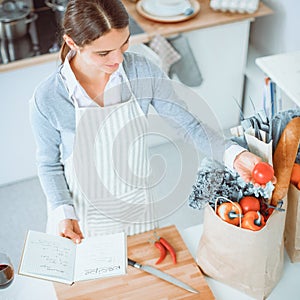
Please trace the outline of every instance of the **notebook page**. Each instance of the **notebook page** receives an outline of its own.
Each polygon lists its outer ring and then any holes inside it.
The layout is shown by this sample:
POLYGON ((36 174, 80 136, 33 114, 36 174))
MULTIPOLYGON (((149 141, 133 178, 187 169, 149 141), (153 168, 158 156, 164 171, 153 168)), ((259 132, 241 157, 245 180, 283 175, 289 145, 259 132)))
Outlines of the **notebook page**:
POLYGON ((75 281, 85 280, 118 275, 126 274, 127 262, 127 241, 125 233, 118 233, 114 234, 104 235, 86 238, 77 246, 75 268, 75 281))
POLYGON ((21 263, 19 271, 20 274, 67 283, 73 283, 74 264, 76 253, 76 245, 70 240, 62 237, 34 231, 29 231, 27 237, 25 244, 21 263))

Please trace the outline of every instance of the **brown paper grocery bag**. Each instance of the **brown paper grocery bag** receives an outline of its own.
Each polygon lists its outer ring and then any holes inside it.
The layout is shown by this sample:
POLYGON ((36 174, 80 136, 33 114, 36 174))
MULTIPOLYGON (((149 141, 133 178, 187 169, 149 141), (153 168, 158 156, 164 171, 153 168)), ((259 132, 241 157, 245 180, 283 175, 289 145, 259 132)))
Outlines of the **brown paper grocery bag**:
POLYGON ((247 142, 248 147, 250 152, 255 154, 262 158, 263 161, 267 162, 272 165, 273 164, 272 159, 272 152, 273 142, 272 140, 268 143, 265 142, 260 140, 254 136, 245 133, 245 138, 247 142))
MULTIPOLYGON (((203 234, 200 240, 197 252, 197 262, 199 266, 205 274, 215 279, 231 286, 257 299, 265 299, 271 292, 278 282, 282 275, 284 259, 284 241, 283 237, 286 212, 274 211, 263 228, 258 231, 252 231, 235 226, 225 222, 217 216, 213 209, 208 205, 205 209, 204 215, 203 234)), ((286 205, 286 198, 284 202, 283 209, 286 205)))
POLYGON ((288 195, 288 199, 286 219, 284 236, 285 240, 285 246, 291 262, 300 262, 300 192, 295 186, 291 184, 289 188, 288 195))

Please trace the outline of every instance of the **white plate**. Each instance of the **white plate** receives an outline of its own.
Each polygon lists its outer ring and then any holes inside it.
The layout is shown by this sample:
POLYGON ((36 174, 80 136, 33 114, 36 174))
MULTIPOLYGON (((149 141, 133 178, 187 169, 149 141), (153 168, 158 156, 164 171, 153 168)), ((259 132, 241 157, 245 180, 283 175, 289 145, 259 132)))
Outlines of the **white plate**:
POLYGON ((200 9, 200 3, 196 0, 190 0, 193 9, 193 13, 189 15, 179 14, 181 15, 169 16, 164 16, 164 17, 151 14, 146 11, 142 6, 142 2, 146 0, 142 0, 137 2, 136 7, 137 12, 142 16, 152 21, 164 23, 175 23, 185 21, 194 17, 199 13, 200 9))
POLYGON ((189 0, 174 1, 174 3, 162 3, 158 0, 141 0, 141 5, 145 12, 149 13, 155 16, 162 17, 170 17, 180 15, 188 15, 193 14, 193 8, 189 0))

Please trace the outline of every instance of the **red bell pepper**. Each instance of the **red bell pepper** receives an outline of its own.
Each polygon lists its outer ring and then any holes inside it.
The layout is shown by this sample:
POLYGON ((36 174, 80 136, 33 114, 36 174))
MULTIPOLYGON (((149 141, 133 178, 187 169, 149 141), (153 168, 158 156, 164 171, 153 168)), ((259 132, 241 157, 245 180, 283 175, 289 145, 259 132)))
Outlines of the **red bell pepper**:
POLYGON ((265 223, 265 221, 260 212, 258 211, 249 211, 243 216, 242 221, 241 227, 245 229, 254 230, 252 231, 257 231, 264 227, 265 223))

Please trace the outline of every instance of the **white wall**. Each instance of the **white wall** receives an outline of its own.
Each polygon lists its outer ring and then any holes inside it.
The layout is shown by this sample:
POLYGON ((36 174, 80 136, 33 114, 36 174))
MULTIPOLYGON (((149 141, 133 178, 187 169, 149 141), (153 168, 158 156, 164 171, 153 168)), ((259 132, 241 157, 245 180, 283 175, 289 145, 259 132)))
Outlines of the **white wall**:
MULTIPOLYGON (((265 74, 259 69, 255 63, 255 59, 259 57, 282 53, 297 51, 300 51, 300 14, 300 1, 296 0, 263 0, 263 2, 273 10, 274 14, 267 16, 258 18, 251 24, 250 39, 250 45, 246 73, 244 104, 244 112, 246 117, 254 113, 249 99, 251 98, 257 109, 261 109, 263 101, 264 80, 265 74)), ((284 95, 286 94, 282 94, 284 109, 295 106, 293 102, 284 95)))
POLYGON ((217 119, 221 129, 226 130, 238 124, 240 112, 239 104, 241 106, 244 83, 244 75, 248 49, 249 31, 250 22, 247 20, 244 21, 231 23, 193 31, 185 33, 203 77, 203 83, 198 87, 192 88, 207 104, 211 109, 211 113, 207 115, 203 108, 200 101, 195 101, 198 99, 187 99, 186 101, 190 108, 201 120, 206 122, 214 128, 214 124, 210 124, 209 117, 213 121, 217 119))
POLYGON ((268 6, 273 9, 275 13, 272 15, 256 19, 256 21, 252 24, 251 29, 250 41, 261 54, 268 55, 291 51, 300 50, 300 36, 299 32, 300 28, 300 0, 264 0, 263 2, 268 6))

